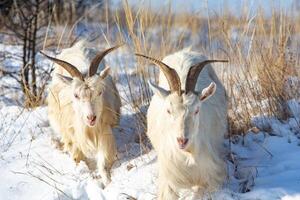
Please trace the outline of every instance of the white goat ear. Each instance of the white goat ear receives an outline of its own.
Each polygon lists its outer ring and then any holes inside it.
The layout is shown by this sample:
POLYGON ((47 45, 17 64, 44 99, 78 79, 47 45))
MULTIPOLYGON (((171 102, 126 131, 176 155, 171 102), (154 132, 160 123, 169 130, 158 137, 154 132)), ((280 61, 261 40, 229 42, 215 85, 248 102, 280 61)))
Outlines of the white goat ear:
POLYGON ((66 84, 68 84, 68 85, 72 83, 73 79, 73 78, 66 76, 56 73, 57 74, 55 74, 57 78, 66 84))
POLYGON ((148 83, 151 89, 154 93, 155 94, 161 97, 162 98, 163 98, 167 97, 170 93, 170 92, 154 84, 150 81, 148 81, 148 83))
POLYGON ((209 86, 203 89, 200 95, 199 96, 200 101, 204 101, 208 99, 215 93, 216 89, 216 84, 213 82, 211 82, 209 86))
POLYGON ((103 79, 107 77, 108 74, 109 76, 110 71, 110 67, 107 67, 101 71, 99 76, 100 76, 101 79, 103 79))

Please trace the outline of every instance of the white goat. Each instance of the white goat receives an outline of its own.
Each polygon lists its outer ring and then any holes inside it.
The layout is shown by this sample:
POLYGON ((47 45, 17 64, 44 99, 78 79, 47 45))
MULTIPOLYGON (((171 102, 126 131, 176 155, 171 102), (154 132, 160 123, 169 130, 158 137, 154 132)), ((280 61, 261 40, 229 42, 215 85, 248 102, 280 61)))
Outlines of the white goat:
POLYGON ((62 135, 61 140, 64 146, 64 150, 70 152, 73 158, 77 163, 81 160, 88 158, 96 159, 98 171, 102 178, 104 185, 107 185, 110 181, 110 170, 112 165, 116 158, 116 149, 115 140, 112 131, 112 127, 118 124, 119 120, 121 103, 119 95, 111 76, 109 74, 109 66, 101 71, 100 75, 96 74, 99 64, 106 54, 107 54, 120 46, 117 46, 98 53, 89 65, 84 52, 83 43, 81 41, 71 48, 63 50, 62 53, 55 58, 49 56, 41 52, 46 57, 56 63, 54 73, 56 73, 49 87, 48 104, 48 115, 50 123, 54 131, 62 135), (88 74, 83 76, 83 72, 88 70, 88 74))
POLYGON ((158 199, 163 200, 172 200, 179 198, 181 189, 191 189, 196 190, 199 194, 216 190, 222 183, 225 177, 226 173, 224 162, 221 156, 222 142, 224 134, 227 130, 227 99, 225 90, 214 71, 211 65, 207 64, 214 62, 228 62, 224 60, 208 60, 201 54, 186 49, 164 58, 163 62, 140 54, 135 55, 149 59, 158 66, 163 73, 160 73, 158 86, 149 82, 154 94, 149 107, 147 116, 148 124, 148 129, 147 134, 150 139, 152 144, 158 155, 159 175, 159 192, 158 199))

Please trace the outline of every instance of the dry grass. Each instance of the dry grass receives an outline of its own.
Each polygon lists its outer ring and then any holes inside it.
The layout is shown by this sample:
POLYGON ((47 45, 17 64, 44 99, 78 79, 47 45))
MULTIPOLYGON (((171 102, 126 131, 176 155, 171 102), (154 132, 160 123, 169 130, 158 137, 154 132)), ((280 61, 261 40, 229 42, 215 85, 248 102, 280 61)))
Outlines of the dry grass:
MULTIPOLYGON (((299 18, 293 13, 287 13, 282 10, 273 10, 271 17, 266 17, 263 10, 259 10, 254 16, 246 9, 240 18, 225 11, 221 16, 216 14, 207 18, 191 13, 174 14, 168 6, 155 12, 144 8, 134 9, 130 8, 127 1, 123 1, 123 7, 112 15, 111 23, 117 26, 119 31, 117 38, 110 38, 106 35, 107 41, 123 41, 128 42, 134 52, 141 52, 157 58, 162 58, 168 54, 190 45, 196 50, 202 52, 211 58, 228 58, 231 63, 227 66, 218 66, 217 71, 227 90, 230 102, 229 110, 230 130, 231 134, 242 134, 251 128, 251 118, 256 115, 272 115, 284 120, 287 116, 285 109, 285 101, 291 97, 287 95, 284 86, 288 77, 293 76, 299 76, 299 57, 297 53, 298 42, 294 42, 300 32, 299 18)), ((131 101, 134 108, 138 110, 149 102, 149 93, 145 79, 157 79, 157 73, 142 67, 149 65, 142 60, 137 59, 136 70, 141 82, 138 98, 130 91, 131 101)), ((145 121, 143 115, 142 119, 143 125, 145 121)), ((128 86, 131 81, 128 77, 128 86)))
MULTIPOLYGON (((265 13, 261 8, 255 15, 245 8, 241 16, 234 15, 225 9, 221 14, 212 14, 205 16, 198 13, 173 13, 171 5, 163 7, 159 10, 154 11, 145 7, 135 8, 130 7, 127 0, 123 0, 120 9, 112 10, 107 5, 101 15, 97 11, 97 6, 92 7, 92 18, 88 11, 71 26, 67 23, 64 25, 56 23, 54 17, 51 23, 51 34, 46 34, 49 38, 45 39, 44 48, 55 45, 57 49, 65 48, 72 44, 78 39, 74 34, 74 27, 80 22, 104 24, 99 30, 101 37, 97 43, 111 45, 118 44, 123 42, 127 43, 131 52, 140 52, 160 59, 170 53, 175 52, 185 47, 192 46, 194 50, 202 52, 210 58, 229 59, 230 63, 226 65, 217 66, 216 69, 227 90, 230 103, 229 107, 230 129, 231 134, 242 134, 251 128, 251 118, 256 115, 273 115, 281 119, 287 118, 285 102, 290 97, 285 90, 286 79, 291 76, 299 76, 299 55, 297 38, 300 32, 300 18, 295 9, 288 13, 282 9, 274 10, 271 15, 266 17, 265 13)), ((131 109, 137 112, 138 125, 140 130, 146 130, 146 124, 144 107, 148 105, 151 95, 147 85, 147 79, 157 80, 157 71, 147 67, 149 65, 144 59, 137 59, 136 63, 130 62, 122 63, 127 85, 121 89, 126 90, 126 97, 123 101, 131 105, 131 109), (131 70, 135 68, 135 74, 131 70)))
POLYGON ((234 72, 227 75, 228 84, 227 85, 229 96, 231 100, 230 115, 231 123, 231 131, 234 133, 245 133, 251 125, 251 118, 256 115, 272 115, 284 120, 287 116, 285 109, 285 102, 290 98, 287 93, 285 85, 288 77, 295 76, 299 76, 299 72, 298 68, 299 62, 299 57, 296 53, 299 44, 291 42, 296 36, 299 31, 296 21, 291 19, 289 15, 281 12, 274 12, 270 18, 265 18, 262 13, 258 13, 256 17, 245 21, 244 24, 240 24, 242 35, 238 35, 241 39, 246 38, 247 42, 241 40, 234 45, 228 41, 228 50, 227 55, 231 56, 231 62, 234 67, 234 72), (246 50, 246 54, 242 52, 246 50))

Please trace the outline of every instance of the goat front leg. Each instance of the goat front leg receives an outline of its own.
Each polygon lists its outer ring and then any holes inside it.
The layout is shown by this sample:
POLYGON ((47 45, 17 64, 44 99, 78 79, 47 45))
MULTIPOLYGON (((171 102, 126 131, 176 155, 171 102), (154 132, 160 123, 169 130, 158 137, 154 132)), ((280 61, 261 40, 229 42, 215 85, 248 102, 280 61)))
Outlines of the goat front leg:
POLYGON ((70 152, 74 151, 73 150, 73 146, 72 141, 66 141, 62 140, 61 142, 63 145, 62 151, 65 153, 70 152))
POLYGON ((74 138, 74 129, 71 127, 66 129, 62 132, 61 138, 61 142, 63 145, 63 152, 68 152, 72 153, 73 151, 73 143, 72 138, 74 138))
POLYGON ((100 140, 98 146, 97 161, 97 165, 98 171, 102 179, 104 186, 106 186, 111 182, 111 178, 110 171, 113 164, 116 159, 117 152, 116 147, 114 136, 113 136, 111 127, 107 125, 106 125, 104 130, 106 130, 101 133, 100 138, 100 140))
POLYGON ((85 156, 81 150, 82 149, 80 149, 74 144, 73 143, 71 154, 73 159, 76 163, 77 164, 82 160, 86 159, 85 158, 85 156))
POLYGON ((159 180, 159 187, 158 200, 175 200, 179 198, 179 196, 174 191, 171 187, 167 180, 165 180, 165 178, 160 177, 159 180))

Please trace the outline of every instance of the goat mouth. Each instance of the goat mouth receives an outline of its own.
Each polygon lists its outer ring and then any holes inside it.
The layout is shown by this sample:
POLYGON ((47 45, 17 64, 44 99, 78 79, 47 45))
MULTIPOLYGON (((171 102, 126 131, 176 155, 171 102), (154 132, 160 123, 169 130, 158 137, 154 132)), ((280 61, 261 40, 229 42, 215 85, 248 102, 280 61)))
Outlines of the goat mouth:
POLYGON ((178 142, 179 149, 183 149, 182 150, 186 149, 186 147, 187 147, 189 143, 188 139, 185 140, 180 142, 178 142))
POLYGON ((186 149, 187 145, 188 147, 188 143, 184 143, 186 144, 179 144, 179 149, 183 150, 186 149))
POLYGON ((176 140, 177 138, 177 142, 178 144, 180 149, 185 149, 188 143, 189 139, 185 137, 177 137, 176 140))
POLYGON ((88 126, 92 127, 95 126, 96 122, 96 120, 91 120, 93 121, 87 121, 88 126))

